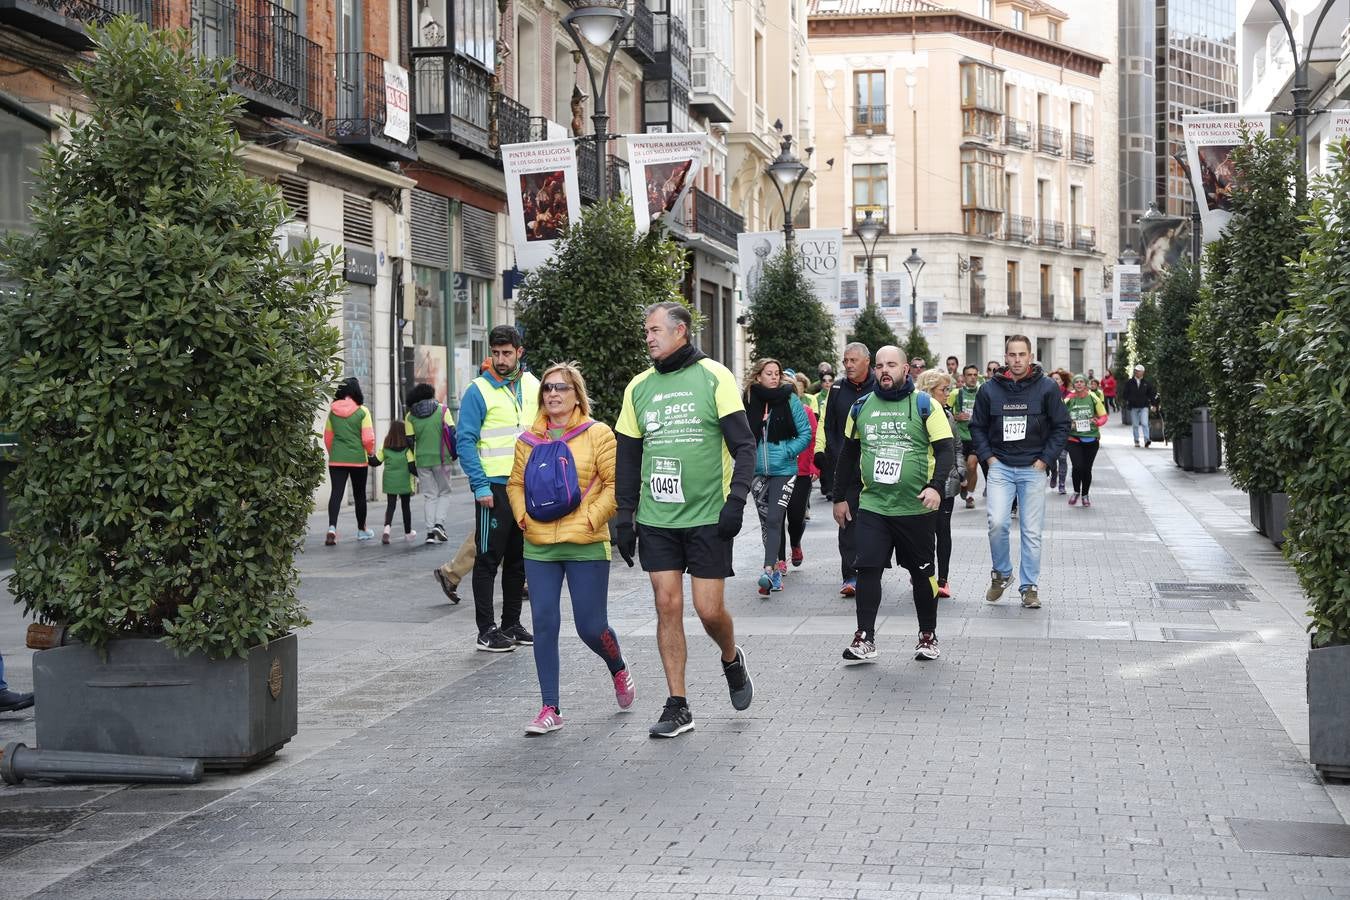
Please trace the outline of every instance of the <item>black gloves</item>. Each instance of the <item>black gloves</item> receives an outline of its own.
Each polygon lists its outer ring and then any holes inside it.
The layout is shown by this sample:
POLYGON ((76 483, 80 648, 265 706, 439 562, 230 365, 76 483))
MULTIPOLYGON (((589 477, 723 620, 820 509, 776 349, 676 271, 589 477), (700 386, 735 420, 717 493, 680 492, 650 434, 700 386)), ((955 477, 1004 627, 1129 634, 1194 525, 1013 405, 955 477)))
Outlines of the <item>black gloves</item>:
POLYGON ((743 520, 745 500, 730 495, 725 502, 718 519, 717 530, 719 538, 729 541, 735 537, 741 529, 743 520))
POLYGON ((629 567, 633 567, 637 540, 632 518, 632 511, 618 513, 615 519, 615 540, 614 545, 620 555, 629 567))
POLYGON ((822 473, 824 473, 826 466, 826 457, 823 451, 819 451, 814 454, 814 466, 822 473))
POLYGON ((415 462, 409 462, 409 471, 411 475, 415 477, 419 474, 415 462))
POLYGON ((373 467, 379 467, 384 463, 374 454, 368 454, 368 466, 373 467))

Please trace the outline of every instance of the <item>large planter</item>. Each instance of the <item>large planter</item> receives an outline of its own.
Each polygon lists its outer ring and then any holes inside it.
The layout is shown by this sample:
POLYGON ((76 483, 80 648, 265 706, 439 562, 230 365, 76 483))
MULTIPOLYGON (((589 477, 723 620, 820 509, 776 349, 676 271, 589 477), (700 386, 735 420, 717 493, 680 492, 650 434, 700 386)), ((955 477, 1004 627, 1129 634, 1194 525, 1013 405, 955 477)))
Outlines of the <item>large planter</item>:
POLYGON ((1279 492, 1266 495, 1265 520, 1265 529, 1263 533, 1278 547, 1284 543, 1286 530, 1288 522, 1288 497, 1286 493, 1279 492))
POLYGON ((1253 492, 1248 494, 1249 498, 1249 517, 1252 524, 1257 531, 1263 535, 1267 534, 1266 525, 1268 495, 1253 492))
POLYGON ((1190 471, 1194 469, 1192 450, 1192 438, 1188 435, 1179 435, 1173 440, 1172 444, 1174 463, 1183 470, 1190 471))
POLYGON ((9 507, 5 483, 14 467, 12 463, 7 461, 3 458, 3 450, 0 450, 0 562, 7 562, 13 559, 14 555, 13 545, 6 536, 10 523, 9 507))
POLYGON ((1211 473, 1217 471, 1222 461, 1220 440, 1216 424, 1208 407, 1198 407, 1193 410, 1191 425, 1191 446, 1193 471, 1200 473, 1211 473))
POLYGON ((1307 669, 1307 690, 1309 710, 1309 759, 1323 777, 1340 780, 1350 779, 1350 644, 1311 649, 1308 656, 1307 669))
POLYGON ((210 659, 200 652, 181 657, 156 638, 122 638, 108 642, 105 655, 87 645, 73 644, 40 651, 33 655, 34 689, 42 702, 35 707, 37 744, 40 749, 199 758, 209 768, 242 768, 272 755, 297 733, 297 640, 293 634, 251 649, 246 658, 210 659))

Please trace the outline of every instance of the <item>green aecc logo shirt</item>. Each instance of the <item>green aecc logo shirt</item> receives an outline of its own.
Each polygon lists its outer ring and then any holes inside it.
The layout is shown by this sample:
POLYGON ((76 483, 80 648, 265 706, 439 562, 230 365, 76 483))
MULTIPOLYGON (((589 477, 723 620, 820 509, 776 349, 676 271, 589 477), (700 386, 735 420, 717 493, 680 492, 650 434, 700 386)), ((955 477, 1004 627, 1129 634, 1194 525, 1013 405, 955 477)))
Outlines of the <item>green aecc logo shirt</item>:
POLYGON ((885 401, 872 392, 856 405, 845 424, 845 437, 858 437, 861 444, 862 491, 859 507, 884 516, 910 516, 930 513, 918 498, 931 479, 935 467, 932 442, 953 438, 947 418, 933 401, 926 421, 918 410, 917 391, 898 401, 885 401))

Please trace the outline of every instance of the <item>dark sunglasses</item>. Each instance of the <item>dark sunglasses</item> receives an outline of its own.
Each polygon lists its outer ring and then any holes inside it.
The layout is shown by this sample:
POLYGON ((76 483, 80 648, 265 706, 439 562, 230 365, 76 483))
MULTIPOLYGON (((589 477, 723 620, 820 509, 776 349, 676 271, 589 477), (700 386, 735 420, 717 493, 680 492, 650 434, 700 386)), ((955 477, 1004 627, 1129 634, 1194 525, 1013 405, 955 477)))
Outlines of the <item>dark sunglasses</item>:
POLYGON ((541 388, 543 392, 548 392, 563 393, 572 390, 573 386, 567 383, 542 383, 541 388))

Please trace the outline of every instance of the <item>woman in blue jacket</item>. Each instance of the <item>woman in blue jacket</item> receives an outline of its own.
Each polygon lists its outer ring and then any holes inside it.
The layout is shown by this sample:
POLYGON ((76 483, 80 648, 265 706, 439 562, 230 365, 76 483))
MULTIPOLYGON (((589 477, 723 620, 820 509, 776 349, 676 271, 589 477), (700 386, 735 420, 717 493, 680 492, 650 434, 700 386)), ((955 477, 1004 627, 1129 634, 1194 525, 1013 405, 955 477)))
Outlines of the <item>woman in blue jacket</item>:
POLYGON ((798 456, 811 440, 810 422, 792 384, 783 384, 783 368, 776 359, 767 358, 755 361, 746 377, 744 402, 750 426, 756 440, 756 461, 752 492, 760 519, 764 550, 764 570, 758 581, 758 594, 766 597, 773 591, 781 591, 787 561, 778 559, 779 547, 798 467, 798 456))

